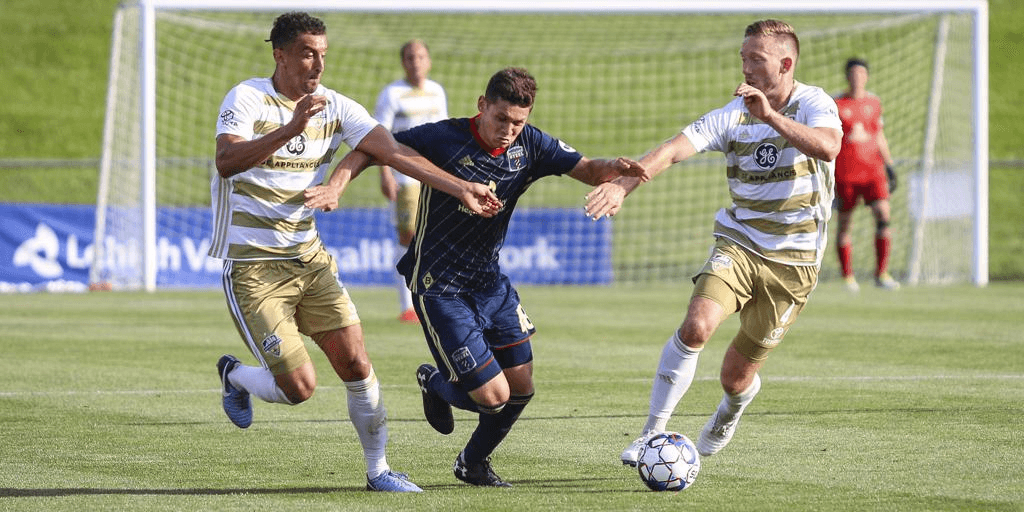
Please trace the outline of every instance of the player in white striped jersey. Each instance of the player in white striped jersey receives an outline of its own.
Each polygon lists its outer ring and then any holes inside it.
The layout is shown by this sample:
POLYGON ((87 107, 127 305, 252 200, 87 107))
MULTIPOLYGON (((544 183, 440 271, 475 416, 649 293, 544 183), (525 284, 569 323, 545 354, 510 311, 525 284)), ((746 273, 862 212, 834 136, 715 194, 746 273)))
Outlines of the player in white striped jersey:
MULTIPOLYGON (((446 93, 439 83, 428 78, 432 65, 429 49, 423 41, 415 39, 407 42, 400 49, 401 62, 406 77, 387 84, 379 93, 373 115, 382 125, 393 133, 398 133, 425 123, 440 121, 448 118, 446 93)), ((394 173, 390 167, 382 166, 380 170, 381 187, 385 196, 393 203, 398 242, 400 246, 399 254, 404 254, 415 233, 420 184, 417 180, 399 173, 394 173)), ((400 311, 398 320, 408 323, 420 323, 413 308, 411 294, 403 278, 396 272, 396 282, 399 298, 400 311)))
POLYGON ((724 319, 737 311, 740 315, 740 329, 725 354, 720 375, 724 396, 696 442, 702 456, 717 454, 731 439, 741 414, 760 389, 759 370, 771 349, 778 345, 802 309, 815 286, 826 243, 833 191, 833 162, 841 147, 842 129, 835 102, 822 89, 797 82, 793 75, 799 56, 799 41, 791 26, 776 20, 765 20, 748 25, 740 53, 744 78, 733 94, 738 97, 724 107, 706 114, 639 160, 649 174, 639 178, 622 178, 596 188, 588 197, 587 212, 595 217, 617 213, 626 194, 670 166, 703 151, 720 151, 726 154, 726 175, 733 204, 717 212, 713 234, 716 240, 711 256, 694 279, 695 286, 684 322, 665 344, 651 391, 648 417, 639 438, 621 453, 622 463, 635 466, 640 445, 653 433, 663 432, 675 408, 693 380, 699 352, 724 319))
MULTIPOLYGON (((327 167, 342 142, 456 197, 469 209, 491 217, 501 205, 486 185, 464 182, 440 170, 409 148, 398 145, 361 105, 320 84, 327 48, 326 28, 321 20, 296 11, 278 16, 270 35, 276 67, 272 77, 247 80, 229 91, 222 105, 217 126, 216 175, 212 181, 214 232, 210 255, 224 260, 223 285, 233 322, 260 366, 245 366, 235 356, 225 355, 216 364, 222 385, 224 411, 235 425, 245 429, 252 423, 251 393, 264 401, 294 405, 310 398, 317 384, 315 371, 301 335, 308 335, 320 347, 347 389, 348 414, 359 436, 367 466, 367 489, 376 491, 421 492, 405 475, 391 470, 384 455, 389 431, 379 385, 365 349, 359 316, 337 274, 337 265, 319 238, 311 209, 304 207, 305 191, 323 182, 327 167)), ((287 440, 269 438, 285 454, 289 449, 287 440)))

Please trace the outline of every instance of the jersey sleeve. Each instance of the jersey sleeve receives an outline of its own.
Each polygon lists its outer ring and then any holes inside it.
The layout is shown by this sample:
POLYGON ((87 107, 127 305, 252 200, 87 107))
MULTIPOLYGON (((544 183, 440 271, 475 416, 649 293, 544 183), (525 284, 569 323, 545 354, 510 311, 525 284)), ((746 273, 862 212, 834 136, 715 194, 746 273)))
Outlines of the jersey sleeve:
POLYGON ((842 130, 842 123, 838 113, 838 108, 835 100, 823 90, 819 88, 814 88, 813 92, 807 95, 806 101, 807 103, 806 108, 802 107, 800 111, 804 114, 803 124, 810 127, 815 128, 822 127, 842 130))
POLYGON ((689 125, 682 129, 681 133, 687 137, 697 152, 716 151, 725 152, 729 120, 734 110, 727 107, 716 109, 705 114, 689 125))
POLYGON ((557 175, 562 175, 570 172, 583 157, 576 149, 562 141, 551 136, 531 125, 527 125, 521 136, 526 135, 534 154, 534 174, 538 176, 557 175))
POLYGON ((351 148, 356 148, 363 138, 373 129, 380 124, 377 120, 373 118, 363 106, 351 99, 332 91, 332 101, 335 110, 333 114, 341 127, 340 131, 342 140, 351 148))
POLYGON ((216 129, 216 135, 227 134, 236 135, 246 140, 252 140, 254 133, 254 126, 259 110, 259 94, 252 88, 244 84, 239 84, 228 92, 221 104, 216 129))

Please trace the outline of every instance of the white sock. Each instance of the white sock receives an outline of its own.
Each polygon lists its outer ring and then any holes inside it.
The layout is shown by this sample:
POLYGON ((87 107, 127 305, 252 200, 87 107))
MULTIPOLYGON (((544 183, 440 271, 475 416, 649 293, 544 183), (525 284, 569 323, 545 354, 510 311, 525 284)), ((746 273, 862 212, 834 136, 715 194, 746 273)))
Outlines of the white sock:
POLYGON ((700 349, 695 350, 684 345, 680 339, 677 329, 668 339, 662 351, 657 372, 653 382, 650 399, 649 414, 644 431, 663 432, 676 406, 686 392, 693 381, 697 365, 700 349))
POLYGON ((359 437, 367 464, 367 476, 372 479, 376 477, 390 469, 386 459, 385 448, 388 437, 386 409, 381 398, 379 383, 371 367, 370 375, 365 380, 346 382, 348 412, 351 420, 359 437))
POLYGON ((274 376, 267 368, 242 365, 238 365, 228 375, 228 379, 233 386, 244 390, 266 402, 293 405, 282 390, 277 385, 274 376))
MULTIPOLYGON (((413 308, 411 293, 405 281, 405 278, 400 274, 396 273, 397 279, 397 289, 399 298, 400 310, 402 313, 413 308)), ((399 245, 400 249, 398 252, 400 258, 405 253, 409 246, 399 245)))
POLYGON ((723 424, 734 421, 740 417, 747 406, 749 405, 760 390, 760 378, 756 373, 753 382, 747 389, 736 395, 732 395, 725 393, 718 407, 717 412, 718 417, 717 424, 723 424))

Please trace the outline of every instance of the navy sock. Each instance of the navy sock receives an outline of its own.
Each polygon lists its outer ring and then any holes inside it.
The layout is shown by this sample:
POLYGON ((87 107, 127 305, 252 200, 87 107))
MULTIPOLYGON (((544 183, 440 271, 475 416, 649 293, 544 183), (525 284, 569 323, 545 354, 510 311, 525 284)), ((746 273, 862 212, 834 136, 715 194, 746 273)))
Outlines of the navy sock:
POLYGON ((505 438, 533 396, 532 392, 528 395, 511 396, 510 399, 501 411, 495 414, 480 413, 479 418, 479 423, 463 451, 463 459, 469 463, 484 461, 490 455, 505 438))

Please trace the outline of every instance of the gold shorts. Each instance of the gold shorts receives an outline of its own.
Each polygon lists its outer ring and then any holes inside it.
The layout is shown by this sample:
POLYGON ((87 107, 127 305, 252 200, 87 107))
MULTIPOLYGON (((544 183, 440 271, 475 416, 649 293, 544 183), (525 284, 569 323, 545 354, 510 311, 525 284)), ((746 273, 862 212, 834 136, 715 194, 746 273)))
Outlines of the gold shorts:
POLYGON ((416 228, 416 219, 418 207, 420 190, 420 184, 417 182, 399 186, 395 203, 396 227, 399 233, 414 233, 416 228))
POLYGON ((779 344, 801 311, 817 283, 818 267, 789 265, 768 260, 726 238, 719 237, 716 241, 712 254, 698 274, 694 277, 695 287, 692 295, 707 298, 721 305, 727 315, 740 311, 740 330, 733 341, 733 346, 742 354, 753 361, 762 361, 767 358, 768 352, 779 344))
POLYGON ((356 309, 337 274, 337 266, 332 256, 321 247, 318 251, 299 259, 254 261, 225 261, 223 285, 230 313, 241 336, 255 357, 275 375, 287 374, 310 360, 301 335, 313 336, 360 323, 356 309))

